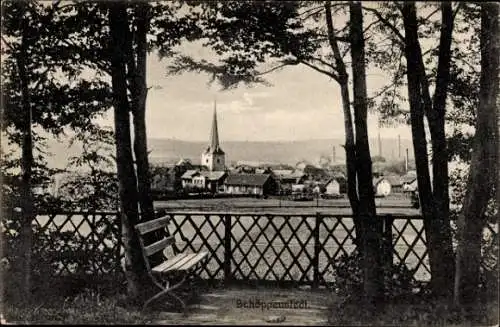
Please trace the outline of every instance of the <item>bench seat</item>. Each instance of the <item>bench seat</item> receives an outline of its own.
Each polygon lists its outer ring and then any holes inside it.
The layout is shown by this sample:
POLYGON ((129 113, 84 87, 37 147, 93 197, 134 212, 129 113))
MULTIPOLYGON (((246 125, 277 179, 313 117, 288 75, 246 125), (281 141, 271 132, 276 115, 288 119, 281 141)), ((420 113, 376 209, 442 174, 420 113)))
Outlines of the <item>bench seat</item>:
POLYGON ((200 252, 196 253, 180 253, 164 262, 152 268, 152 273, 161 275, 169 273, 175 271, 188 271, 194 267, 208 255, 208 252, 200 252))
POLYGON ((165 260, 156 266, 151 268, 150 257, 161 252, 165 256, 165 250, 172 247, 175 242, 175 237, 168 232, 168 225, 171 219, 170 215, 152 220, 137 224, 135 228, 138 234, 141 248, 145 264, 149 275, 153 282, 160 290, 153 296, 146 301, 143 306, 143 310, 153 301, 165 295, 169 295, 175 299, 186 309, 185 303, 176 293, 181 286, 187 282, 191 282, 206 262, 208 256, 208 252, 182 253, 176 253, 174 248, 174 256, 165 260), (154 232, 159 236, 163 234, 163 238, 150 244, 146 244, 145 235, 154 232))

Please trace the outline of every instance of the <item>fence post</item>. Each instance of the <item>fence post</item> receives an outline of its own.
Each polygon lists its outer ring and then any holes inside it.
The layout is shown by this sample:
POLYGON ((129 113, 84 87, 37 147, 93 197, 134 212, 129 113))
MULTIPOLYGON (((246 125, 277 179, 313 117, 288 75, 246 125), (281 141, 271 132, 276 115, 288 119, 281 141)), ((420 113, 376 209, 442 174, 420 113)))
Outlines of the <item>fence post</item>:
POLYGON ((231 218, 232 218, 230 214, 224 216, 225 235, 224 236, 224 268, 223 266, 225 283, 226 285, 230 283, 232 279, 231 270, 231 261, 232 257, 231 246, 231 225, 232 227, 231 218))
POLYGON ((318 288, 320 279, 319 267, 319 263, 320 241, 320 232, 319 234, 320 225, 322 217, 320 213, 321 212, 316 212, 315 222, 314 231, 313 229, 314 247, 314 253, 312 265, 313 265, 313 288, 318 288))
POLYGON ((392 236, 392 227, 394 219, 389 213, 388 215, 384 216, 383 221, 383 264, 386 268, 390 268, 392 266, 393 262, 392 236))

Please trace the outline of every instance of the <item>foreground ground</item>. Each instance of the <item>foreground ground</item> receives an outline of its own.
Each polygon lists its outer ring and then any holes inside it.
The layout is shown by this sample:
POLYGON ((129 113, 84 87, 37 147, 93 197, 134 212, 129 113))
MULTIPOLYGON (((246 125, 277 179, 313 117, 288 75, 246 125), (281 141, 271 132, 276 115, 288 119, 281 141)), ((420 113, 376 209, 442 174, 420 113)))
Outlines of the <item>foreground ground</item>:
POLYGON ((278 324, 291 325, 328 325, 328 308, 333 300, 331 294, 325 291, 317 291, 273 289, 245 289, 231 288, 224 290, 217 290, 204 294, 198 304, 191 305, 186 316, 180 313, 161 313, 154 323, 165 324, 213 324, 236 325, 274 325, 278 324), (297 308, 293 307, 296 303, 297 308))
MULTIPOLYGON (((23 324, 27 323, 38 324, 136 324, 187 325, 195 324, 254 325, 282 324, 287 325, 328 325, 328 308, 332 301, 332 295, 326 290, 312 292, 311 290, 266 288, 255 289, 233 287, 210 289, 205 292, 189 306, 184 313, 177 310, 158 308, 142 312, 137 308, 123 307, 119 305, 119 296, 104 297, 93 291, 87 291, 72 298, 67 298, 63 301, 39 301, 30 308, 22 308, 8 305, 2 318, 2 324, 23 324), (282 308, 272 308, 277 305, 282 308)), ((162 302, 167 303, 167 298, 162 302)))
POLYGON ((369 319, 360 304, 352 304, 346 307, 341 305, 342 299, 327 290, 279 289, 268 288, 254 289, 233 287, 212 289, 205 292, 183 313, 161 310, 141 312, 138 308, 124 307, 120 305, 117 296, 105 297, 94 291, 87 291, 74 297, 52 301, 48 298, 41 299, 28 308, 21 308, 9 305, 4 309, 0 324, 148 324, 163 325, 305 325, 322 326, 326 325, 345 326, 498 326, 498 302, 479 305, 473 321, 466 320, 461 310, 445 304, 426 301, 410 304, 402 302, 389 305, 376 316, 369 319), (266 308, 274 303, 290 303, 290 301, 301 304, 299 308, 266 308), (254 303, 265 303, 266 307, 258 306, 254 303), (254 304, 252 308, 251 300, 254 304))

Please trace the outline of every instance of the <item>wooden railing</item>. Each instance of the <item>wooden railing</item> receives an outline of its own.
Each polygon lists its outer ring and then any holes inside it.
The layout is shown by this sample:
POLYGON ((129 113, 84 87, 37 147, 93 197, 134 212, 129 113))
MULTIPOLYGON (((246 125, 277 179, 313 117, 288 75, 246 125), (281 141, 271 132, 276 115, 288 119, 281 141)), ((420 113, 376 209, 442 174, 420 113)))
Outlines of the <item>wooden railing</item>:
MULTIPOLYGON (((76 273, 90 275, 120 274, 122 270, 121 265, 123 258, 123 250, 121 244, 121 226, 118 212, 80 212, 38 213, 33 222, 34 237, 33 246, 33 257, 37 264, 52 266, 50 273, 56 276, 69 275, 76 273)), ((19 219, 19 213, 11 212, 8 217, 4 217, 3 224, 6 232, 11 240, 15 240, 19 228, 14 225, 19 219)))
MULTIPOLYGON (((267 282, 271 283, 319 286, 333 282, 332 270, 334 261, 355 250, 355 231, 352 216, 316 212, 292 213, 194 212, 167 212, 173 219, 168 231, 177 238, 174 251, 206 251, 210 253, 208 261, 202 272, 202 277, 212 281, 256 283, 267 282)), ((54 257, 60 266, 57 274, 67 274, 79 270, 91 274, 101 274, 120 271, 123 255, 119 217, 116 212, 67 212, 54 214, 39 214, 33 223, 38 235, 45 235, 47 250, 67 252, 65 256, 54 257), (70 258, 73 252, 84 256, 85 260, 70 258)), ((397 214, 399 215, 378 215, 384 222, 384 259, 386 264, 393 263, 406 266, 411 269, 416 280, 427 281, 431 279, 422 216, 397 214)), ((498 235, 498 225, 492 224, 485 227, 485 233, 498 235)))
MULTIPOLYGON (((317 213, 289 214, 263 213, 253 214, 237 212, 183 212, 181 213, 167 213, 172 217, 173 227, 171 231, 176 238, 176 242, 179 251, 208 251, 211 255, 203 271, 204 277, 208 279, 221 279, 227 282, 238 281, 258 282, 263 281, 272 281, 280 284, 291 283, 317 286, 327 284, 333 281, 332 270, 334 261, 355 250, 355 234, 352 216, 317 213)), ((379 218, 384 220, 384 258, 388 261, 394 261, 399 264, 405 264, 414 271, 415 279, 428 280, 430 275, 421 216, 387 215, 379 218)))

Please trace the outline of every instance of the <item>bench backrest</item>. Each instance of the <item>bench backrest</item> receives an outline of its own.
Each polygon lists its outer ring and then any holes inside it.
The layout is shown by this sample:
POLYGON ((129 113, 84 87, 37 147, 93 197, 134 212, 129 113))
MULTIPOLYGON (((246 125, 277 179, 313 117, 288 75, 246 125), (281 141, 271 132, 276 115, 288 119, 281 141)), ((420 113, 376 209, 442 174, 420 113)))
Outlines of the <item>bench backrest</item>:
POLYGON ((165 231, 170 221, 171 217, 169 216, 159 218, 135 225, 135 228, 139 235, 139 240, 144 258, 148 271, 152 271, 149 262, 149 257, 159 252, 164 250, 175 242, 175 237, 168 235, 157 241, 151 244, 146 245, 144 241, 144 235, 157 231, 165 231))

